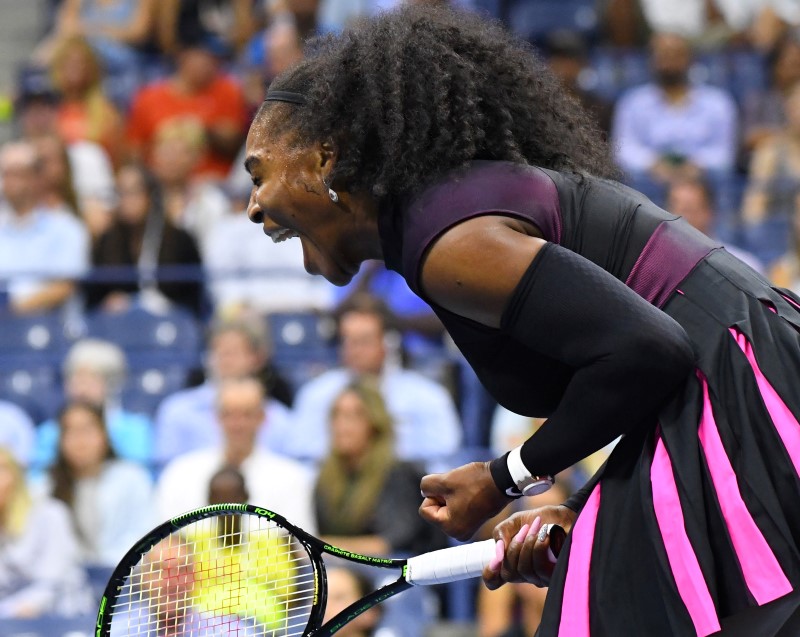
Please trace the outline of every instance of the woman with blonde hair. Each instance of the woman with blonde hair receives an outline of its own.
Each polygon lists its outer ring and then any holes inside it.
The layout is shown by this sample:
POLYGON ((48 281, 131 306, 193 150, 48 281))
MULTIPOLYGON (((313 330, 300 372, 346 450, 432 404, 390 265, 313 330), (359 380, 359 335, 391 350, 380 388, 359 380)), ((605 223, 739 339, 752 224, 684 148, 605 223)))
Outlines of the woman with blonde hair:
POLYGON ((50 68, 53 83, 61 96, 57 123, 59 135, 69 144, 82 140, 98 143, 104 148, 113 162, 118 163, 121 153, 123 119, 117 108, 105 94, 102 83, 103 69, 99 60, 88 40, 80 36, 74 36, 65 39, 58 44, 50 68))
POLYGON ((395 455, 392 423, 376 378, 364 377, 349 385, 335 400, 330 415, 330 448, 327 456, 323 459, 315 489, 315 503, 319 533, 330 543, 358 553, 384 555, 400 552, 413 553, 429 550, 445 538, 422 520, 416 512, 420 502, 419 483, 421 472, 414 465, 399 461, 395 455))
POLYGON ((0 446, 0 618, 22 618, 39 616, 45 614, 76 615, 89 611, 92 602, 84 571, 80 567, 78 545, 66 506, 50 498, 33 498, 29 492, 22 468, 8 449, 0 446))

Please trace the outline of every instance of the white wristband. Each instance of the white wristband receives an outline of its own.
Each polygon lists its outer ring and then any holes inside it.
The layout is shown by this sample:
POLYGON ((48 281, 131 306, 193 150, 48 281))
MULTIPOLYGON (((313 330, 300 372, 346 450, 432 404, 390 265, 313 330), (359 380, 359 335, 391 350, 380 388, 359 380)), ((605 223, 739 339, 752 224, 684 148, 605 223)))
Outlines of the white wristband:
POLYGON ((533 476, 524 464, 521 458, 521 445, 510 451, 507 457, 507 467, 512 478, 519 492, 514 494, 509 493, 509 495, 517 495, 530 496, 539 494, 545 492, 552 486, 554 479, 550 476, 533 476))

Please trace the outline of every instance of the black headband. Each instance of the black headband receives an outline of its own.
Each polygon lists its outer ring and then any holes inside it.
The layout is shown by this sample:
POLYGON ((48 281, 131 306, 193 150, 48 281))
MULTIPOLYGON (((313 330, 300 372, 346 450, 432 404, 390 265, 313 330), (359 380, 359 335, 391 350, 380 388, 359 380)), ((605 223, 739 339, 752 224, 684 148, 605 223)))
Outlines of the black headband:
POLYGON ((300 105, 306 105, 307 101, 305 96, 301 94, 289 91, 273 90, 268 90, 265 101, 274 101, 290 103, 300 105))

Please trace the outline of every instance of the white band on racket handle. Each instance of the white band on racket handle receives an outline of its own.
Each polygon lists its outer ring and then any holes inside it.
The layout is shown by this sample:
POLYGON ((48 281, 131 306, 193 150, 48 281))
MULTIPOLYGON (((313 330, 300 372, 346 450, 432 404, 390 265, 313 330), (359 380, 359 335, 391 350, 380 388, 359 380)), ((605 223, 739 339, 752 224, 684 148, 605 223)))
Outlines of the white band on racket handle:
POLYGON ((413 585, 431 585, 451 582, 480 576, 484 568, 492 559, 495 555, 495 540, 491 539, 483 541, 466 544, 430 552, 408 559, 405 576, 406 581, 413 585))
POLYGON ((553 477, 548 475, 536 476, 532 475, 523 462, 521 458, 521 452, 522 446, 520 445, 510 451, 507 457, 507 467, 514 482, 520 494, 524 496, 534 496, 545 492, 553 485, 554 481, 553 477))

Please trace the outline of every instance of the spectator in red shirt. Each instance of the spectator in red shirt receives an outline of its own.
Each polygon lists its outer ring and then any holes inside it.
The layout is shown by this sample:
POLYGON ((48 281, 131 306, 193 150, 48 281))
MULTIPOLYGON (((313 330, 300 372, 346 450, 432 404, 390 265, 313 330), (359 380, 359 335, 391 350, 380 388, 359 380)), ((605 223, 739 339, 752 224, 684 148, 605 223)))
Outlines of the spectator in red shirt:
POLYGON ((177 68, 173 75, 162 81, 146 86, 138 92, 134 99, 127 127, 128 142, 134 156, 150 161, 151 146, 162 124, 175 118, 195 117, 203 124, 208 144, 207 150, 195 169, 195 174, 215 178, 225 178, 243 141, 247 120, 244 100, 241 89, 235 81, 224 74, 220 68, 223 46, 219 41, 207 38, 184 44, 177 58, 177 68))

